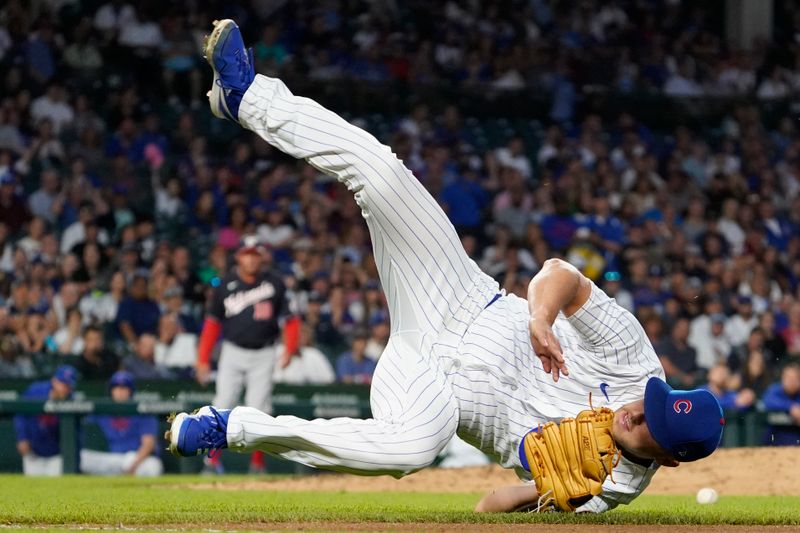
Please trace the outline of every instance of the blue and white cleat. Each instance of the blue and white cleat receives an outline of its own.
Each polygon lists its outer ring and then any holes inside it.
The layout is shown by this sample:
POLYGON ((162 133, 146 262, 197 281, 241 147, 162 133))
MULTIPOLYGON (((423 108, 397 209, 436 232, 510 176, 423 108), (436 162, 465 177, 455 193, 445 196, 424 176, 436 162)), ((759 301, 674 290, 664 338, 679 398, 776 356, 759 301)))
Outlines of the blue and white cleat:
POLYGON ((227 409, 218 409, 206 405, 193 414, 179 413, 170 419, 171 424, 170 428, 164 435, 169 444, 168 450, 174 455, 181 457, 188 457, 208 454, 214 451, 227 448, 227 440, 226 435, 228 419, 231 411, 227 409))
POLYGON ((255 76, 252 49, 246 49, 239 27, 230 18, 213 22, 213 29, 210 35, 205 36, 204 47, 204 56, 212 68, 214 73, 212 89, 208 93, 212 113, 219 118, 225 118, 238 123, 238 112, 242 97, 252 82, 255 76))

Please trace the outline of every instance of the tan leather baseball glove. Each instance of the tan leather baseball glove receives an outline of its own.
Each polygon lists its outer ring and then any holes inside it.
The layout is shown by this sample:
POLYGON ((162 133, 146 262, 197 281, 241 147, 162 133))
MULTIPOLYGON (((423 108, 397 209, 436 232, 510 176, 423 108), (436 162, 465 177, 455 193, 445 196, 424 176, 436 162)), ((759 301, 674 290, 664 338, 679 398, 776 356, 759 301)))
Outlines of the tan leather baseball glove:
POLYGON ((550 422, 541 426, 537 432, 530 432, 524 439, 524 451, 540 497, 539 510, 556 508, 563 511, 573 511, 601 492, 602 484, 611 473, 619 454, 611 432, 614 416, 613 411, 607 408, 583 410, 574 418, 565 418, 558 424, 550 422))

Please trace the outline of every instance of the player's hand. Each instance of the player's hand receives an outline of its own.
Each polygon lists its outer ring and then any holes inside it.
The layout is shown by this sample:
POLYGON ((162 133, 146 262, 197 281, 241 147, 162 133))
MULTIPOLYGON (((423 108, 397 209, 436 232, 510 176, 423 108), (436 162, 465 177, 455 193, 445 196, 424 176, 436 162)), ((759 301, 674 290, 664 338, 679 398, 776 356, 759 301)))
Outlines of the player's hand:
POLYGON ((789 412, 792 417, 796 423, 800 424, 800 404, 794 404, 791 408, 789 412))
POLYGON ((17 442, 17 450, 20 456, 26 456, 31 453, 31 449, 29 441, 25 440, 17 442))
POLYGON ((197 381, 200 385, 205 385, 209 383, 210 377, 210 365, 207 363, 202 363, 198 362, 195 366, 195 377, 197 381))
POLYGON ((564 360, 562 349, 558 340, 552 330, 551 325, 544 320, 531 318, 529 324, 532 345, 535 353, 541 360, 544 370, 552 374, 553 380, 557 382, 561 374, 568 376, 569 373, 564 360))
POLYGON ((291 362, 291 361, 293 354, 289 352, 286 350, 284 350, 280 359, 279 364, 279 368, 281 369, 285 369, 291 362))
POLYGON ((745 388, 738 393, 735 399, 735 405, 740 408, 747 408, 753 405, 756 399, 756 396, 753 390, 748 388, 745 388))

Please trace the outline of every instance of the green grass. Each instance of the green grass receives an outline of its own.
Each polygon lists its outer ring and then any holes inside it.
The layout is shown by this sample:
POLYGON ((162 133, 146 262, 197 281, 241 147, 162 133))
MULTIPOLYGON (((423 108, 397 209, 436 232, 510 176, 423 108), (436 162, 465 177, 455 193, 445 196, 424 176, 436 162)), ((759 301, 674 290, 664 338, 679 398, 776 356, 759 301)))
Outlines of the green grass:
MULTIPOLYGON (((480 494, 296 492, 229 490, 189 490, 186 485, 197 482, 208 483, 208 478, 169 476, 154 481, 129 478, 66 477, 55 479, 34 479, 17 476, 0 476, 0 524, 24 526, 95 525, 129 526, 167 524, 209 528, 293 522, 415 522, 438 523, 531 523, 636 524, 699 524, 800 525, 800 496, 774 497, 722 496, 717 504, 710 506, 696 505, 693 496, 642 496, 632 504, 602 515, 542 514, 477 515, 471 511, 480 494)), ((242 478, 222 478, 236 482, 242 478)))

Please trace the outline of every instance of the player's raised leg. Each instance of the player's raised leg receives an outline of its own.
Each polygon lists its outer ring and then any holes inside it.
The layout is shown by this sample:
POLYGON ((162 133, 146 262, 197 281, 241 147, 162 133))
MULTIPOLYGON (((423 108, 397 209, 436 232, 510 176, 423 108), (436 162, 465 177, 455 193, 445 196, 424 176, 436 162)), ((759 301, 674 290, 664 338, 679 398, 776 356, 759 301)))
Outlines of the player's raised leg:
MULTIPOLYGON (((450 389, 443 385, 443 376, 433 371, 419 355, 410 365, 407 357, 403 368, 384 367, 384 372, 376 375, 376 380, 385 380, 377 387, 373 386, 372 409, 375 418, 364 420, 344 418, 306 420, 291 416, 274 417, 251 407, 239 407, 228 411, 205 406, 196 415, 178 414, 166 436, 172 453, 183 456, 198 455, 225 448, 240 452, 258 450, 314 467, 364 475, 387 474, 400 477, 430 465, 455 433, 458 423, 458 410, 450 389)), ((397 345, 407 340, 395 338, 390 343, 384 357, 398 350, 411 354, 415 347, 397 345)))
POLYGON ((214 71, 214 85, 209 94, 212 110, 218 116, 233 120, 254 132, 285 153, 305 160, 323 172, 340 180, 353 192, 369 227, 382 283, 389 299, 393 331, 416 330, 436 336, 446 330, 458 336, 475 315, 480 312, 497 292, 497 284, 487 276, 468 258, 450 221, 434 199, 386 146, 380 143, 370 134, 348 123, 336 114, 310 99, 293 95, 282 81, 254 73, 248 52, 233 21, 216 22, 206 46, 206 56, 214 71))
POLYGON ((170 449, 179 455, 189 455, 226 447, 243 452, 256 449, 316 467, 363 474, 390 474, 398 477, 429 465, 454 434, 458 423, 458 409, 442 374, 429 364, 434 340, 445 330, 456 332, 487 304, 498 288, 467 257, 450 222, 432 198, 385 145, 311 100, 293 96, 281 81, 253 74, 250 58, 233 21, 218 22, 207 43, 206 56, 214 69, 214 86, 209 94, 213 113, 237 121, 283 151, 306 161, 343 182, 355 194, 371 233, 382 280, 390 302, 394 334, 378 367, 372 389, 371 403, 374 419, 364 420, 346 418, 307 420, 285 416, 275 417, 251 408, 237 408, 229 412, 206 408, 195 415, 180 414, 174 419, 169 433, 170 449))

